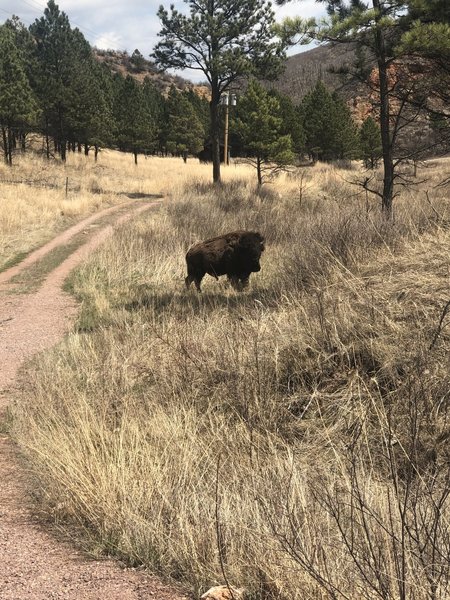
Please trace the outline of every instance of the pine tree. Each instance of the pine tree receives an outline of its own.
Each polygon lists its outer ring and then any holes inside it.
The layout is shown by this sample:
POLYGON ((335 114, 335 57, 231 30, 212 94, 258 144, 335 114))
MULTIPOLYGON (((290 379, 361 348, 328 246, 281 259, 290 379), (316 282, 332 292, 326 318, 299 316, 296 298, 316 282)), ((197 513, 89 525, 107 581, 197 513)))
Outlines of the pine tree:
POLYGON ((146 62, 143 56, 139 50, 135 49, 130 58, 130 63, 136 72, 141 72, 145 70, 146 62))
POLYGON ((151 138, 149 146, 152 151, 161 150, 165 145, 165 141, 163 141, 163 137, 167 120, 166 102, 163 96, 149 77, 145 77, 142 85, 143 101, 145 106, 145 110, 152 127, 151 138))
POLYGON ((0 126, 2 137, 1 142, 6 164, 11 165, 16 133, 34 122, 37 114, 37 105, 29 82, 27 77, 24 56, 16 44, 14 33, 10 27, 3 25, 0 29, 0 126))
POLYGON ((112 142, 112 85, 110 73, 92 57, 90 61, 86 61, 80 69, 75 69, 72 84, 72 100, 67 113, 67 121, 70 141, 74 144, 77 142, 79 146, 84 145, 85 156, 93 145, 95 149, 95 159, 101 146, 109 146, 112 142))
POLYGON ((258 185, 262 185, 266 179, 271 177, 294 162, 295 156, 293 152, 291 135, 281 135, 283 124, 280 106, 278 99, 271 95, 257 82, 253 79, 244 95, 240 97, 234 126, 242 138, 244 148, 248 155, 248 161, 256 168, 258 185))
POLYGON ((360 141, 361 157, 363 160, 366 168, 375 169, 378 165, 379 160, 382 156, 382 151, 380 129, 372 117, 368 116, 362 124, 360 131, 360 141))
POLYGON ((306 149, 310 156, 314 161, 319 160, 330 160, 335 157, 333 149, 335 135, 334 128, 336 124, 335 119, 333 100, 331 95, 325 86, 322 81, 318 81, 314 89, 305 96, 301 104, 301 110, 303 126, 306 138, 306 149))
MULTIPOLYGON (((399 132, 403 131, 415 121, 420 113, 435 112, 433 97, 434 93, 448 99, 448 82, 450 58, 450 10, 448 0, 372 0, 367 4, 360 0, 318 0, 326 5, 331 20, 317 25, 315 35, 321 41, 353 43, 361 59, 364 49, 374 58, 376 66, 376 76, 371 78, 370 86, 376 87, 381 137, 383 168, 383 182, 382 191, 368 188, 365 181, 364 187, 381 198, 382 209, 387 217, 391 217, 395 181, 399 175, 398 168, 402 161, 412 157, 411 150, 402 151, 399 132), (413 78, 406 68, 397 78, 395 71, 399 58, 416 61, 418 56, 434 59, 439 73, 437 77, 432 76, 428 82, 430 95, 423 84, 428 78, 413 78)), ((286 34, 303 30, 304 21, 298 17, 297 21, 290 18, 286 25, 286 34)), ((277 4, 284 4, 290 0, 277 0, 277 4)), ((418 148, 419 154, 424 148, 418 148)))
POLYGON ((297 154, 301 154, 305 149, 306 140, 305 133, 302 123, 301 114, 299 109, 289 97, 275 90, 270 90, 269 94, 276 98, 279 101, 282 124, 280 133, 283 135, 290 135, 292 139, 293 151, 297 154))
POLYGON ((333 108, 332 114, 333 132, 334 137, 332 141, 332 146, 333 158, 342 159, 355 159, 360 155, 359 140, 359 135, 358 128, 352 117, 350 109, 342 98, 336 92, 332 94, 333 108))
POLYGON ((167 98, 168 123, 167 144, 167 148, 170 152, 179 154, 187 152, 197 154, 203 146, 205 131, 203 126, 194 108, 185 93, 179 93, 173 85, 167 98))
POLYGON ((114 104, 115 130, 115 140, 120 150, 133 152, 134 157, 134 161, 137 165, 137 157, 140 152, 151 150, 157 140, 156 127, 145 100, 142 85, 129 75, 124 79, 119 76, 116 80, 116 95, 114 104))
POLYGON ((60 11, 54 0, 49 0, 47 7, 44 11, 44 16, 34 22, 30 27, 30 31, 35 41, 35 47, 36 68, 34 76, 34 88, 39 98, 43 114, 43 125, 47 142, 47 157, 50 153, 49 146, 49 136, 53 137, 55 141, 55 146, 64 162, 66 155, 67 141, 72 138, 74 134, 71 128, 70 115, 77 111, 76 102, 80 100, 84 87, 83 74, 88 72, 91 59, 91 50, 89 44, 78 29, 72 30, 67 15, 60 11))
POLYGON ((301 115, 306 138, 306 149, 312 159, 327 161, 338 159, 353 159, 359 155, 359 139, 357 127, 345 102, 335 93, 331 94, 320 79, 313 90, 305 96, 300 106, 301 115))
POLYGON ((269 3, 264 0, 248 0, 244 3, 233 0, 185 0, 190 7, 190 15, 186 16, 171 5, 170 13, 161 6, 157 14, 162 21, 161 40, 154 49, 154 56, 158 64, 165 68, 183 69, 187 68, 202 71, 211 87, 210 111, 214 182, 220 181, 220 141, 221 123, 219 109, 221 95, 230 88, 231 84, 240 77, 252 75, 263 74, 268 78, 275 75, 281 64, 281 60, 284 56, 281 43, 274 36, 274 14, 269 3))

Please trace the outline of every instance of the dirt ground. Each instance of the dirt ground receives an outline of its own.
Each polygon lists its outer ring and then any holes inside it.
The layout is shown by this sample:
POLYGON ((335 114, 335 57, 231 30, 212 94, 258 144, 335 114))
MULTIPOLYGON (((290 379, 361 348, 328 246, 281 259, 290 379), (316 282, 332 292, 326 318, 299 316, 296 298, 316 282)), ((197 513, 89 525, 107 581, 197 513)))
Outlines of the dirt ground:
MULTIPOLYGON (((126 569, 113 560, 93 560, 53 533, 34 516, 27 477, 13 442, 0 428, 0 600, 44 600, 57 599, 80 600, 180 600, 187 597, 180 591, 163 583, 157 578, 141 570, 126 569)), ((0 274, 0 424, 15 386, 17 373, 22 363, 38 352, 54 345, 69 331, 77 313, 76 301, 61 289, 67 274, 112 233, 113 225, 103 227, 87 237, 87 241, 48 274, 40 288, 36 292, 20 295, 7 293, 13 288, 10 279, 40 259, 53 249, 66 243, 101 218, 117 211, 121 213, 113 224, 118 225, 132 216, 156 206, 157 202, 130 202, 97 213, 75 225, 29 256, 21 263, 0 274)))

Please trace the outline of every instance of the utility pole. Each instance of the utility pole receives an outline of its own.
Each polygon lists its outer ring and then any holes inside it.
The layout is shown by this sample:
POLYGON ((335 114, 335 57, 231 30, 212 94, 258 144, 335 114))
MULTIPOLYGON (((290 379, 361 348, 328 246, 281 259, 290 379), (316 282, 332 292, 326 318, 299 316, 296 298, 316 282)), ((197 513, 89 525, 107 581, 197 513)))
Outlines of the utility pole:
POLYGON ((225 107, 225 120, 224 143, 224 164, 229 165, 228 137, 229 133, 229 106, 236 106, 236 95, 227 91, 221 98, 221 102, 225 107))
POLYGON ((229 92, 227 92, 225 96, 225 121, 224 144, 224 164, 229 165, 228 146, 229 123, 229 92))

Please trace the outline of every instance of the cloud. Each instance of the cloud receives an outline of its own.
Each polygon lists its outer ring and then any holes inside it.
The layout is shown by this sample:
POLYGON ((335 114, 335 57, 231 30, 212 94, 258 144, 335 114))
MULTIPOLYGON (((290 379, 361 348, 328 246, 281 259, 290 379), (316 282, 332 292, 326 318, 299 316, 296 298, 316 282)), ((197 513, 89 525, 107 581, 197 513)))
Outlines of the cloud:
POLYGON ((115 49, 119 48, 123 46, 123 38, 117 32, 113 31, 106 31, 98 37, 93 40, 92 44, 96 47, 100 49, 115 49))

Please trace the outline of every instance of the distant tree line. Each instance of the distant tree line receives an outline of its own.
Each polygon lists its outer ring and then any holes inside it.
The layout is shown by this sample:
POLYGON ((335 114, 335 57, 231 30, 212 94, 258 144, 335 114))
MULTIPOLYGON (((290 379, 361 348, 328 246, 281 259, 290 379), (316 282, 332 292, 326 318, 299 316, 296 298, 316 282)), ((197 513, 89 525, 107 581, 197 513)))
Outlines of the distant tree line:
MULTIPOLYGON (((148 76, 141 82, 131 76, 112 73, 110 67, 97 61, 90 45, 79 30, 71 27, 67 15, 60 11, 54 0, 49 0, 43 16, 26 28, 15 15, 0 27, 0 110, 1 146, 6 164, 12 164, 14 150, 25 150, 31 134, 42 134, 43 150, 47 157, 58 155, 64 162, 68 151, 79 151, 88 154, 92 149, 96 157, 100 147, 112 147, 133 153, 136 161, 139 153, 198 152, 208 131, 208 101, 190 90, 178 91, 173 87, 166 98, 148 76)), ((136 49, 130 60, 137 70, 141 69, 142 56, 136 49)))
MULTIPOLYGON (((109 66, 97 60, 91 47, 78 28, 72 28, 66 14, 60 11, 54 0, 49 0, 43 15, 27 28, 14 16, 0 27, 0 110, 1 144, 5 162, 12 165, 14 151, 27 149, 30 134, 41 134, 43 152, 47 157, 58 156, 64 161, 68 151, 98 154, 99 148, 108 147, 133 153, 136 164, 139 153, 158 153, 184 156, 196 154, 211 143, 211 120, 210 101, 191 90, 178 91, 174 85, 165 96, 148 76, 142 82, 131 76, 112 72, 109 66)), ((370 117, 358 128, 346 103, 335 93, 330 93, 321 81, 297 106, 290 98, 272 90, 268 91, 255 81, 250 81, 247 91, 240 95, 237 106, 231 112, 230 140, 233 156, 253 158, 260 185, 267 175, 306 156, 311 160, 363 159, 367 167, 375 168, 382 154, 380 132, 376 122, 370 117)), ((145 71, 145 59, 136 49, 129 60, 136 72, 145 71)))
POLYGON ((290 98, 274 90, 267 90, 255 81, 251 82, 246 92, 239 100, 232 123, 232 144, 234 155, 246 157, 257 169, 258 183, 262 184, 264 179, 283 168, 305 159, 312 162, 361 159, 370 170, 376 168, 382 155, 380 128, 374 119, 368 115, 361 126, 357 125, 348 106, 337 93, 329 91, 320 79, 313 90, 297 105, 290 98))

